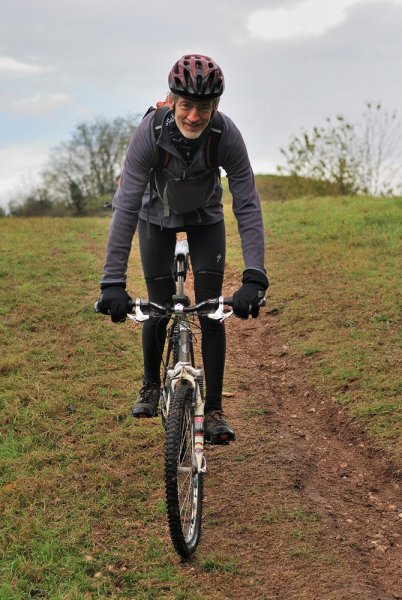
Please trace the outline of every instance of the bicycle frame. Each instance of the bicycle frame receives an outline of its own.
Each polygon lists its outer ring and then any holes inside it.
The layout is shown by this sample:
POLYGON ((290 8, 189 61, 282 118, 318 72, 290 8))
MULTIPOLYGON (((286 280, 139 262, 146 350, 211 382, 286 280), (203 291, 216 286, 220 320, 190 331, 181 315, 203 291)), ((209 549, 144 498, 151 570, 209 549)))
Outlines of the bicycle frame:
MULTIPOLYGON (((179 351, 178 362, 173 369, 168 369, 164 389, 167 393, 166 404, 166 411, 168 415, 171 396, 174 392, 176 386, 179 381, 187 381, 193 391, 192 403, 194 408, 194 446, 198 472, 206 472, 206 463, 204 453, 204 431, 203 427, 204 413, 203 382, 203 371, 199 368, 195 368, 193 347, 191 336, 191 324, 185 314, 180 314, 180 302, 174 306, 179 326, 179 351)), ((189 249, 187 240, 177 241, 175 250, 177 293, 178 299, 182 298, 186 300, 184 284, 189 266, 189 249)))
MULTIPOLYGON (((194 408, 195 430, 194 445, 198 472, 206 472, 206 463, 204 453, 204 431, 203 427, 204 413, 203 382, 204 382, 203 369, 195 367, 192 341, 191 322, 189 317, 185 310, 185 305, 190 302, 185 294, 184 285, 189 265, 189 251, 187 239, 176 242, 175 255, 175 275, 177 286, 176 293, 173 297, 175 303, 171 311, 175 322, 173 326, 177 323, 179 330, 179 342, 178 361, 172 369, 167 366, 163 378, 161 410, 163 422, 167 422, 171 399, 177 385, 186 381, 193 391, 192 403, 194 408)), ((137 322, 145 320, 147 316, 142 313, 139 300, 136 300, 136 314, 127 316, 137 322)), ((168 348, 168 359, 172 348, 168 348)))

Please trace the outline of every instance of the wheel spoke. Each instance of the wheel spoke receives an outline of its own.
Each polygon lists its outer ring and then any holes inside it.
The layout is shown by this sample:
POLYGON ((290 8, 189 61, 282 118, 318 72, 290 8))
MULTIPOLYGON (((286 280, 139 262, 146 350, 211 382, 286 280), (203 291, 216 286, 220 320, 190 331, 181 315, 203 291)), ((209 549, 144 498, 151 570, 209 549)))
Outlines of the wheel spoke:
POLYGON ((181 521, 186 537, 190 534, 193 520, 192 516, 193 510, 194 483, 193 478, 192 452, 193 444, 193 427, 191 411, 187 408, 184 413, 182 422, 179 458, 179 473, 185 475, 184 477, 179 477, 178 485, 178 489, 180 508, 181 521))
POLYGON ((191 510, 192 504, 192 486, 190 485, 187 490, 185 497, 182 503, 182 507, 180 511, 181 513, 181 518, 183 527, 186 531, 186 538, 188 534, 191 527, 191 522, 189 522, 189 515, 191 510))

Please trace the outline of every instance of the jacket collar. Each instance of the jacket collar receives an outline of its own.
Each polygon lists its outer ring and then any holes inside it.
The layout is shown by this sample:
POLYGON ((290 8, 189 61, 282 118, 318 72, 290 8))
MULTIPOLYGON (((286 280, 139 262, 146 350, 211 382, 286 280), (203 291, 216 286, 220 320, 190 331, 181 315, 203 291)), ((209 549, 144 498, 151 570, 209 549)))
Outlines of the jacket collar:
MULTIPOLYGON (((171 139, 168 126, 168 119, 174 119, 173 113, 170 109, 165 116, 161 129, 161 133, 159 137, 156 142, 162 149, 166 150, 174 156, 180 159, 184 163, 188 162, 183 156, 177 147, 171 139)), ((191 163, 195 161, 203 151, 207 134, 211 126, 211 120, 206 129, 203 133, 203 139, 196 151, 191 161, 191 163)))

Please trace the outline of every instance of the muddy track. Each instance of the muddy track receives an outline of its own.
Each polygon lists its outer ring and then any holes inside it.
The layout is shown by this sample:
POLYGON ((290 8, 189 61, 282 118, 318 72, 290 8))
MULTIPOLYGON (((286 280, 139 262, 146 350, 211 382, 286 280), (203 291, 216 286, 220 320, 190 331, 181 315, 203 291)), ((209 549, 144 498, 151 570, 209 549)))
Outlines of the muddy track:
POLYGON ((238 441, 230 447, 208 449, 208 471, 202 554, 229 557, 236 565, 230 592, 220 586, 220 576, 216 576, 214 598, 248 598, 274 600, 394 600, 402 597, 402 548, 401 544, 402 508, 401 483, 396 472, 392 473, 383 457, 368 452, 366 439, 345 427, 338 427, 335 408, 328 399, 322 398, 304 379, 305 359, 291 359, 281 334, 279 317, 266 309, 259 319, 240 322, 234 318, 227 321, 228 340, 225 409, 238 435, 238 441))

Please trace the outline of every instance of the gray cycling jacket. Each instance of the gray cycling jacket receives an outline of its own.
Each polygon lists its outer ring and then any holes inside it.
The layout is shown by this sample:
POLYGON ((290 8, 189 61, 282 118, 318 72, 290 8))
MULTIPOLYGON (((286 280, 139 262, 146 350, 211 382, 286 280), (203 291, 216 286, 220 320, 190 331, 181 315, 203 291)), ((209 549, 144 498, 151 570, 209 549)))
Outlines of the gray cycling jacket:
MULTIPOLYGON (((150 204, 149 184, 151 170, 157 164, 158 154, 157 144, 172 155, 167 169, 179 177, 190 167, 197 172, 208 168, 205 162, 203 144, 198 148, 190 165, 185 160, 171 141, 167 127, 163 126, 159 137, 156 143, 153 125, 155 115, 155 111, 144 118, 136 130, 129 145, 119 186, 113 199, 113 214, 109 232, 103 276, 101 283, 125 283, 128 259, 130 253, 132 240, 139 218, 167 228, 180 228, 195 224, 212 224, 223 220, 222 189, 220 184, 216 185, 212 194, 203 208, 183 214, 176 214, 171 210, 167 216, 161 198, 154 198, 150 204)), ((264 269, 264 233, 260 202, 246 148, 240 132, 230 118, 221 113, 224 126, 218 149, 218 163, 226 172, 233 201, 233 211, 237 220, 241 242, 245 268, 264 269)))

